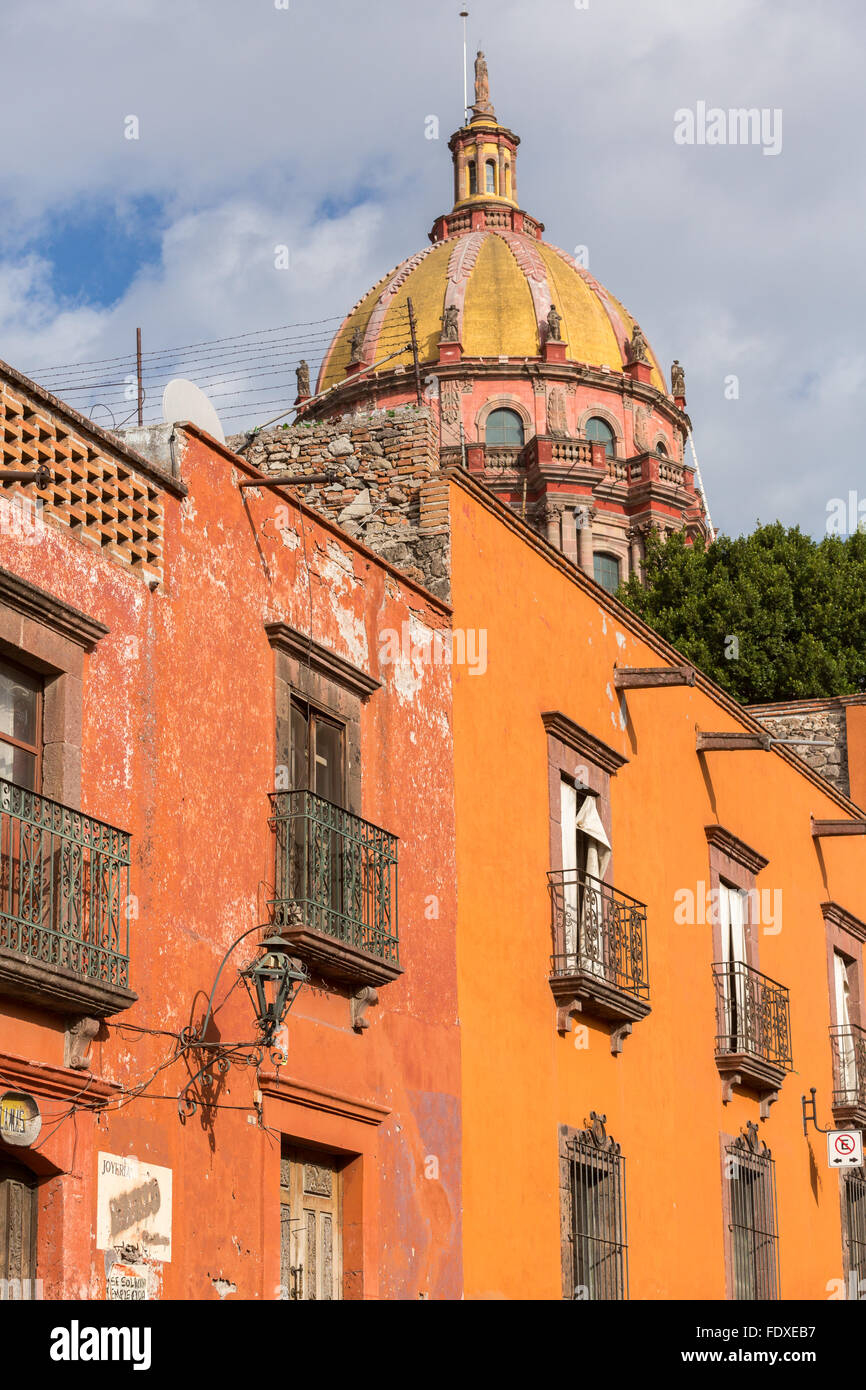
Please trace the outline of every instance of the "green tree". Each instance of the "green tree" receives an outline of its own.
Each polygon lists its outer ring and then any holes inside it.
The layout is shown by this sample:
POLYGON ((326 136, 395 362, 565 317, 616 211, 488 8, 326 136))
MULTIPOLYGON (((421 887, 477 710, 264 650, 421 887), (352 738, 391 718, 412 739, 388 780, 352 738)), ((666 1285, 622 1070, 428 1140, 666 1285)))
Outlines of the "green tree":
POLYGON ((646 587, 633 576, 618 594, 632 610, 738 700, 749 703, 850 694, 866 688, 866 534, 857 532, 844 539, 828 535, 818 543, 795 527, 787 529, 778 521, 735 539, 721 535, 710 545, 688 545, 680 533, 663 542, 652 532, 648 538, 646 587))

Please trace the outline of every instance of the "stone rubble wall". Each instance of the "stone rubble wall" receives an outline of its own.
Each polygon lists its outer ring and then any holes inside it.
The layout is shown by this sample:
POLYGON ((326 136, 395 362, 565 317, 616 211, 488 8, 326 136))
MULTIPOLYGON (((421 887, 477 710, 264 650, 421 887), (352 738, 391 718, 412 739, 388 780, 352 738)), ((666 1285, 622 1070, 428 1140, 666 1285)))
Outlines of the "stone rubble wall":
POLYGON ((833 746, 811 746, 807 743, 792 745, 792 751, 841 792, 849 796, 849 779, 845 706, 833 709, 798 711, 763 716, 758 708, 749 711, 773 736, 781 738, 833 739, 833 746))
MULTIPOLYGON (((385 560, 442 599, 450 599, 450 547, 446 489, 434 484, 440 468, 437 427, 428 408, 404 406, 393 409, 344 415, 338 419, 278 426, 257 435, 244 457, 266 472, 302 474, 335 470, 337 481, 314 485, 299 491, 303 502, 337 523, 349 535, 358 539, 385 560)), ((239 446, 243 435, 226 441, 230 448, 239 446)))

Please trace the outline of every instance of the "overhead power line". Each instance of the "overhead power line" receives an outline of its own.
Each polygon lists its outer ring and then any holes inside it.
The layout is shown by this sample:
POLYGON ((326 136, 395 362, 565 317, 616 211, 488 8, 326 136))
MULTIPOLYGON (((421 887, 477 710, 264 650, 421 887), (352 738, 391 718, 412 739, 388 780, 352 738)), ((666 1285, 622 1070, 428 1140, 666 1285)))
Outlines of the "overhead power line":
MULTIPOLYGON (((302 361, 307 361, 313 381, 346 315, 332 315, 323 318, 280 325, 212 339, 144 351, 137 330, 135 347, 127 354, 70 362, 28 371, 34 380, 84 414, 110 418, 112 429, 127 425, 137 416, 139 423, 153 423, 161 418, 160 403, 165 384, 174 377, 183 376, 197 384, 216 404, 222 419, 240 427, 284 406, 280 419, 292 413, 296 390, 295 374, 302 361)), ((408 314, 400 313, 396 325, 392 316, 376 337, 375 348, 377 366, 404 356, 417 365, 417 346, 408 314)), ((350 359, 348 340, 340 345, 331 362, 341 379, 350 359)))

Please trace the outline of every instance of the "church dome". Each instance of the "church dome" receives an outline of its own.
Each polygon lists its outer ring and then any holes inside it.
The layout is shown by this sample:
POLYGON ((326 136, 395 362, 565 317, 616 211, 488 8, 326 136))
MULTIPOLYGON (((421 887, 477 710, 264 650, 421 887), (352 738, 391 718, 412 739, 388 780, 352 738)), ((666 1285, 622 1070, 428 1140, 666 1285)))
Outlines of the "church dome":
MULTIPOLYGON (((408 341, 408 302, 411 298, 415 320, 420 365, 438 363, 444 316, 449 307, 456 309, 456 330, 464 359, 538 359, 551 304, 562 319, 560 334, 566 346, 566 360, 622 373, 636 322, 621 303, 567 253, 512 224, 531 219, 511 211, 500 201, 482 206, 473 198, 463 214, 439 220, 447 225, 440 240, 395 267, 366 294, 342 323, 322 363, 317 390, 323 391, 343 380, 353 360, 369 365, 382 362, 382 370, 412 369, 413 360, 408 341), (453 223, 472 219, 475 229, 450 231, 453 223)), ((647 347, 652 384, 664 393, 668 390, 653 352, 647 347)))
MULTIPOLYGON (((305 361, 297 370, 299 420, 372 420, 384 411, 393 417, 391 454, 400 459, 397 498, 412 472, 420 437, 437 449, 441 469, 465 469, 571 561, 610 590, 644 566, 645 535, 685 530, 689 538, 710 533, 696 468, 684 455, 689 432, 683 367, 673 362, 670 388, 639 324, 576 258, 544 240, 544 224, 520 206, 517 187, 518 136, 498 120, 492 106, 486 60, 480 51, 475 62, 475 102, 448 143, 453 163, 453 205, 432 224, 429 245, 391 269, 345 317, 322 361, 314 395, 305 361), (397 416, 402 408, 419 409, 419 420, 397 416)), ((338 486, 341 509, 370 473, 338 486)))

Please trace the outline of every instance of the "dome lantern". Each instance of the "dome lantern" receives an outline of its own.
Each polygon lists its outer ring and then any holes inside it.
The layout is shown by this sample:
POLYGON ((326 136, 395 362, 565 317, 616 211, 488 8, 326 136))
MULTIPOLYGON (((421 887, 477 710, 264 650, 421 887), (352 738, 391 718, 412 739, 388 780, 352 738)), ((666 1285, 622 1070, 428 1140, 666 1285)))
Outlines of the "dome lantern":
POLYGON ((454 207, 488 202, 503 203, 516 207, 516 153, 520 138, 498 122, 490 97, 487 65, 483 54, 479 49, 475 65, 475 100, 470 121, 453 134, 449 143, 454 167, 454 207))

